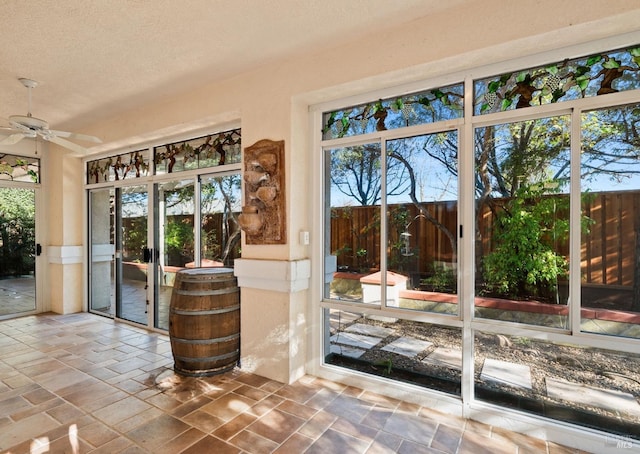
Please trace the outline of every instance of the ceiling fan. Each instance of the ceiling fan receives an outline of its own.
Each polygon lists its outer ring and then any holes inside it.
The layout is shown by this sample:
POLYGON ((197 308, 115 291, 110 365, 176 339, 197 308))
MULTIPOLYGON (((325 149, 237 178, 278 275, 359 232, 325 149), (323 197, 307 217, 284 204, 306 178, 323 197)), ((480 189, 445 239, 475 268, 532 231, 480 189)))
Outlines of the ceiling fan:
POLYGON ((9 116, 8 120, 4 120, 11 126, 7 127, 1 127, 0 131, 7 131, 11 134, 0 141, 0 145, 12 145, 17 143, 24 138, 31 138, 36 139, 40 137, 43 139, 57 144, 72 151, 77 154, 84 154, 88 151, 86 148, 67 140, 67 138, 90 142, 99 143, 103 142, 98 138, 93 136, 49 129, 49 124, 44 120, 32 116, 31 111, 31 89, 36 88, 38 84, 36 81, 25 78, 18 79, 28 90, 28 112, 26 116, 22 115, 15 115, 9 116))

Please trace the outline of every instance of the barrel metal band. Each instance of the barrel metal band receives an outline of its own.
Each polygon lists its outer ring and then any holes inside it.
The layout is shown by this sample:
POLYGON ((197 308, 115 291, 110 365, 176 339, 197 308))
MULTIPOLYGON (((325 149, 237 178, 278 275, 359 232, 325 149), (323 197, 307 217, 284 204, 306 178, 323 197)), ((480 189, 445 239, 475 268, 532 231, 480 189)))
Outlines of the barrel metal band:
POLYGON ((175 356, 175 359, 186 362, 194 362, 211 361, 228 359, 236 357, 239 353, 239 349, 235 350, 235 351, 221 355, 208 357, 201 357, 197 358, 189 357, 175 356))
POLYGON ((208 282, 212 281, 225 282, 235 282, 236 278, 232 274, 210 275, 201 274, 192 276, 184 274, 180 274, 180 280, 183 282, 208 282))
POLYGON ((238 339, 240 335, 237 333, 232 335, 211 339, 188 339, 172 337, 171 340, 176 342, 197 345, 204 345, 214 343, 224 342, 238 339))
POLYGON ((212 290, 176 290, 176 294, 177 293, 181 295, 198 296, 203 296, 220 295, 240 292, 238 287, 234 287, 232 288, 228 288, 212 290))
POLYGON ((195 310, 191 311, 185 310, 179 310, 174 308, 170 308, 170 313, 178 315, 193 315, 197 316, 204 315, 212 315, 224 313, 228 312, 232 312, 239 309, 241 305, 237 304, 236 305, 230 306, 224 308, 207 310, 199 310, 201 311, 195 310))

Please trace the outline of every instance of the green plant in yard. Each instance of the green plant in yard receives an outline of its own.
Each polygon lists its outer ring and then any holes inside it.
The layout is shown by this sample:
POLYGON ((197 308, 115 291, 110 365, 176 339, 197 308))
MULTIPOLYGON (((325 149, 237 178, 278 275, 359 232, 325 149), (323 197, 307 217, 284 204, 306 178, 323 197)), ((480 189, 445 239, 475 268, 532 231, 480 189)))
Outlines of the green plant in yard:
POLYGON ((557 280, 567 277, 568 269, 568 260, 556 252, 558 242, 567 241, 569 230, 569 222, 567 216, 558 216, 558 212, 568 213, 569 198, 547 195, 548 189, 543 183, 521 187, 513 198, 507 201, 503 209, 497 212, 493 237, 495 249, 485 257, 484 268, 485 280, 491 293, 512 297, 542 296, 555 295, 557 280))
POLYGON ((182 256, 191 258, 193 254, 193 248, 194 236, 193 227, 188 221, 171 219, 167 223, 165 227, 165 242, 166 252, 168 255, 170 264, 174 266, 183 266, 181 259, 182 256))
POLYGON ((425 287, 431 291, 438 292, 455 293, 457 286, 457 278, 453 268, 446 266, 445 264, 434 262, 431 266, 431 274, 429 277, 421 279, 420 282, 421 286, 425 287))
POLYGON ((386 375, 390 375, 392 371, 393 363, 391 358, 386 358, 388 359, 379 360, 374 363, 374 366, 380 366, 384 367, 384 372, 386 375))

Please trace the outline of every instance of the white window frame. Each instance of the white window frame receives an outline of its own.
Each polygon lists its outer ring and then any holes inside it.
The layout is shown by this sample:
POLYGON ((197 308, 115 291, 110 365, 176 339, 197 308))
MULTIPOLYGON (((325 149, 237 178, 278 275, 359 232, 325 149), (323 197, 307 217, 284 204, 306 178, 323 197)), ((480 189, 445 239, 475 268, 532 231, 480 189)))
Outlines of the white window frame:
MULTIPOLYGON (((563 114, 571 115, 571 175, 580 175, 580 119, 582 112, 599 108, 613 107, 640 102, 640 90, 636 90, 562 102, 528 109, 521 109, 473 116, 473 81, 497 74, 540 66, 552 62, 620 48, 640 43, 640 32, 594 41, 450 74, 437 74, 437 70, 429 65, 424 80, 396 87, 385 86, 379 90, 311 106, 309 115, 310 145, 314 186, 320 188, 314 193, 313 208, 314 237, 320 239, 313 244, 313 269, 317 270, 312 277, 311 288, 312 307, 308 370, 316 375, 360 387, 365 386, 383 394, 405 399, 466 417, 485 421, 495 418, 517 421, 535 430, 542 428, 548 439, 562 440, 568 433, 582 437, 591 432, 587 429, 534 415, 530 415, 478 401, 474 397, 473 360, 473 332, 479 331, 534 338, 545 341, 574 344, 631 353, 640 352, 640 339, 611 337, 601 334, 582 332, 580 328, 580 301, 570 304, 569 329, 563 330, 474 318, 474 203, 475 197, 473 181, 474 163, 473 133, 475 128, 486 125, 506 123, 563 114), (447 86, 461 81, 465 82, 465 114, 462 119, 449 121, 459 132, 458 221, 464 228, 464 236, 459 238, 458 261, 459 277, 458 296, 460 307, 458 318, 428 313, 404 312, 397 314, 383 306, 379 309, 360 303, 347 304, 323 299, 325 239, 326 234, 324 220, 325 203, 324 150, 331 147, 351 145, 360 142, 372 142, 378 138, 384 140, 440 130, 447 121, 330 140, 322 140, 323 113, 386 98, 417 92, 434 87, 447 86), (462 394, 458 397, 398 382, 392 382, 324 363, 326 321, 322 312, 329 308, 382 315, 388 315, 447 326, 461 327, 463 345, 462 394)), ((572 295, 580 295, 580 234, 572 233, 570 243, 570 276, 570 291, 572 295)), ((580 232, 580 178, 572 178, 570 189, 570 232, 580 232)))

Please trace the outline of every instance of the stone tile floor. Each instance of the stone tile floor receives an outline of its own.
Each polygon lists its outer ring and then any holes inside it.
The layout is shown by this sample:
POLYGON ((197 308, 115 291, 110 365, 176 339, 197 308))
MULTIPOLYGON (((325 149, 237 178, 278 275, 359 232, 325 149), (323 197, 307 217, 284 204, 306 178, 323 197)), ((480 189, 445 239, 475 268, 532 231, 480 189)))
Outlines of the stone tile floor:
POLYGON ((0 321, 0 453, 23 453, 189 453, 421 453, 574 453, 578 451, 501 429, 439 413, 427 408, 389 398, 360 389, 308 376, 291 385, 282 384, 238 369, 218 376, 202 378, 186 378, 175 375, 168 337, 95 315, 83 313, 64 316, 49 314, 0 321))

